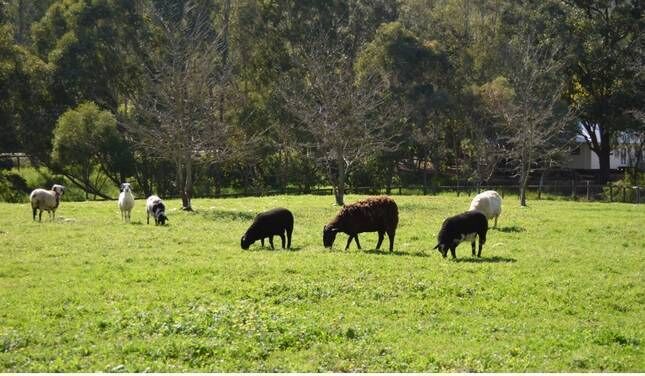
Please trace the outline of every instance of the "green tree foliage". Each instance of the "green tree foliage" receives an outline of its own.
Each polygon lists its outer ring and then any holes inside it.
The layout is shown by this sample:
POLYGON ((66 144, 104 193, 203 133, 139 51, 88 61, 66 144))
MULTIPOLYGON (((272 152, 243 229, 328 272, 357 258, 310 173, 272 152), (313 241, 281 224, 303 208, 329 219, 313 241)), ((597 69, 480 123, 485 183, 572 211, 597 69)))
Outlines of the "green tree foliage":
POLYGON ((12 26, 6 25, 0 25, 0 99, 0 152, 25 152, 33 156, 46 160, 50 149, 51 137, 51 128, 50 124, 54 121, 49 110, 51 104, 47 89, 49 81, 49 67, 42 61, 28 50, 16 44, 13 39, 12 26))
POLYGON ((638 1, 607 1, 603 0, 583 1, 566 1, 569 13, 568 24, 571 24, 575 59, 569 67, 569 99, 572 105, 578 112, 584 130, 583 134, 592 149, 598 156, 604 181, 608 178, 609 168, 609 160, 613 142, 618 132, 631 129, 643 125, 634 119, 632 110, 642 110, 644 105, 642 63, 644 58, 643 51, 643 27, 645 23, 642 16, 643 4, 638 1))
POLYGON ((142 20, 137 12, 135 1, 115 0, 57 0, 51 5, 42 19, 32 26, 35 49, 39 56, 51 65, 52 97, 55 98, 59 113, 84 101, 93 101, 115 112, 122 98, 137 86, 137 66, 130 56, 131 51, 137 48, 136 43, 142 20))
POLYGON ((106 198, 110 198, 104 193, 106 182, 118 185, 133 173, 130 169, 133 164, 130 149, 118 130, 115 116, 108 111, 102 110, 95 104, 91 102, 80 104, 77 108, 66 111, 57 122, 54 134, 52 160, 54 168, 87 192, 106 198))
MULTIPOLYGON (((375 75, 386 83, 386 87, 392 92, 392 99, 399 107, 404 109, 405 119, 394 124, 399 142, 398 152, 383 156, 382 160, 385 164, 385 169, 393 172, 395 164, 402 159, 422 161, 424 180, 424 187, 427 187, 426 164, 432 159, 429 151, 437 140, 433 137, 427 137, 431 132, 431 119, 433 115, 445 111, 448 98, 446 78, 452 76, 452 70, 447 57, 437 41, 422 41, 398 21, 381 25, 374 38, 361 52, 357 59, 358 80, 375 75)), ((393 177, 389 176, 388 181, 393 177)))

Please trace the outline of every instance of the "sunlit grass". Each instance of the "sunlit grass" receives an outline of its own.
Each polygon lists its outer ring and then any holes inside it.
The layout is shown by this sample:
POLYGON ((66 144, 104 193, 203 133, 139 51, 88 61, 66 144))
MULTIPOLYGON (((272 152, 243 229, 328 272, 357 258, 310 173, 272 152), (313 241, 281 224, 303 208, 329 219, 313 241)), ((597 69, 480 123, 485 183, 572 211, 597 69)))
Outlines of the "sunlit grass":
MULTIPOLYGON (((33 223, 28 204, 0 204, 0 370, 5 371, 514 371, 644 371, 643 336, 643 265, 645 206, 624 204, 582 203, 559 201, 532 201, 527 209, 518 207, 516 198, 506 197, 498 229, 491 230, 481 259, 472 259, 467 243, 457 249, 458 261, 444 260, 432 249, 442 219, 467 209, 470 197, 442 196, 393 196, 399 205, 400 221, 393 254, 374 250, 377 234, 360 235, 362 250, 342 251, 347 237, 339 235, 331 251, 322 248, 322 227, 338 210, 330 196, 284 196, 232 199, 195 199, 195 213, 180 212, 178 201, 168 201, 170 226, 145 225, 144 201, 137 201, 131 224, 122 224, 115 202, 62 202, 56 222, 33 223), (262 249, 257 243, 246 252, 239 249, 239 240, 257 212, 278 206, 290 208, 296 217, 292 251, 262 249)), ((347 203, 362 197, 348 196, 347 203)))

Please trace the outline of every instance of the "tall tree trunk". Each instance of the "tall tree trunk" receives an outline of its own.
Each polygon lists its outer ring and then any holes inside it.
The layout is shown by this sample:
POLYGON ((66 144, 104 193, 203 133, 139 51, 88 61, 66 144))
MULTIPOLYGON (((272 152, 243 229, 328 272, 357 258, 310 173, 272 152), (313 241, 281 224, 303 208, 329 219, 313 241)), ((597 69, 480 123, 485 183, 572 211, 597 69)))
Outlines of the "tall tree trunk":
POLYGON ((597 155, 599 160, 600 178, 600 183, 603 184, 607 183, 609 179, 610 169, 610 154, 611 152, 608 140, 603 140, 602 145, 601 143, 600 151, 597 155))
POLYGON ((423 194, 426 195, 428 191, 428 176, 426 167, 424 162, 423 169, 423 181, 422 179, 423 185, 423 194))
POLYGON ((176 164, 176 186, 177 192, 181 198, 184 195, 182 194, 184 186, 184 175, 183 164, 180 158, 178 156, 175 162, 176 164))
POLYGON ((337 187, 335 193, 336 204, 340 206, 344 206, 344 201, 345 181, 346 175, 345 162, 342 156, 342 154, 338 154, 337 160, 338 170, 338 174, 337 187))
POLYGON ((188 211, 192 211, 191 201, 192 197, 193 189, 192 166, 193 163, 191 158, 188 156, 184 163, 185 167, 185 182, 184 187, 182 193, 182 210, 188 211))
POLYGON ((391 189, 393 180, 394 170, 394 162, 393 162, 391 163, 390 163, 387 170, 386 181, 386 194, 389 195, 391 194, 391 189))
POLYGON ((529 168, 526 167, 524 162, 522 162, 522 164, 520 174, 519 191, 519 195, 520 205, 524 207, 527 206, 526 203, 526 194, 529 172, 529 168))
MULTIPOLYGON (((230 0, 224 0, 224 22, 222 36, 222 66, 221 79, 223 82, 227 73, 228 65, 229 43, 229 31, 230 9, 230 0)), ((224 122, 225 98, 225 92, 220 93, 219 104, 219 118, 220 122, 224 122)))

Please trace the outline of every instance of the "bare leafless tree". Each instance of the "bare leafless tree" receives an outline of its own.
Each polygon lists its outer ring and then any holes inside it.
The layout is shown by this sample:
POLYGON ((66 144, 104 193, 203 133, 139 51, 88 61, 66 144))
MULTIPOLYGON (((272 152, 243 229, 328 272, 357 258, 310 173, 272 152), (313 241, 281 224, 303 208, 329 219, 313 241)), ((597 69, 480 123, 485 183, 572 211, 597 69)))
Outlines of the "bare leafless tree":
POLYGON ((192 210, 191 201, 193 190, 194 165, 197 161, 208 162, 220 162, 234 157, 245 137, 235 127, 228 123, 223 115, 224 98, 235 98, 235 91, 231 83, 227 45, 222 38, 224 33, 214 30, 210 7, 197 1, 169 2, 146 2, 145 14, 155 29, 151 40, 139 50, 145 51, 143 58, 145 68, 140 89, 130 101, 139 117, 137 122, 127 122, 127 128, 135 134, 135 138, 148 155, 173 161, 176 167, 176 182, 184 210, 192 210))
POLYGON ((546 164, 553 156, 558 154, 566 144, 562 139, 566 125, 571 124, 574 118, 572 112, 561 103, 564 83, 558 80, 558 75, 563 66, 563 59, 557 47, 538 44, 532 36, 522 36, 512 41, 509 45, 507 57, 511 63, 506 70, 506 77, 499 77, 490 83, 483 85, 480 92, 485 103, 495 116, 501 127, 506 151, 506 159, 515 164, 520 190, 520 205, 526 206, 526 192, 529 176, 538 163, 546 164))
POLYGON ((352 60, 323 36, 306 46, 296 49, 293 59, 295 67, 284 81, 281 92, 287 110, 294 116, 305 131, 306 139, 301 140, 302 146, 315 155, 319 164, 328 171, 337 204, 344 205, 345 182, 347 175, 356 164, 377 153, 390 150, 396 147, 390 128, 394 112, 387 105, 387 91, 384 85, 373 77, 367 77, 357 82, 352 60))

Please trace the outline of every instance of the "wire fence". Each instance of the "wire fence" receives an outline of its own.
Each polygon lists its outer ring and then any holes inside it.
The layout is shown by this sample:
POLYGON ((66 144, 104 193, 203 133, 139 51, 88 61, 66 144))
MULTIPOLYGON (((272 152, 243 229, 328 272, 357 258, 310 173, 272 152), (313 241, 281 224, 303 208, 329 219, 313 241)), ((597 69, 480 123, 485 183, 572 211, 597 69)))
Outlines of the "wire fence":
MULTIPOLYGON (((527 194, 531 199, 566 198, 575 200, 592 201, 634 203, 639 204, 643 202, 645 194, 645 187, 637 186, 626 186, 611 184, 604 185, 595 184, 590 181, 574 182, 567 182, 561 181, 548 184, 532 184, 527 186, 527 194)), ((345 194, 355 194, 376 195, 380 194, 397 195, 429 195, 450 192, 459 196, 463 195, 470 196, 486 190, 495 190, 503 197, 507 195, 519 195, 520 190, 518 185, 506 184, 500 185, 442 185, 430 187, 416 186, 400 186, 392 187, 388 190, 384 187, 349 187, 345 190, 345 194)), ((310 188, 306 190, 290 187, 285 189, 277 190, 265 189, 248 192, 223 193, 215 197, 224 198, 247 197, 249 196, 292 195, 310 194, 315 195, 333 195, 334 191, 331 187, 310 188)))

